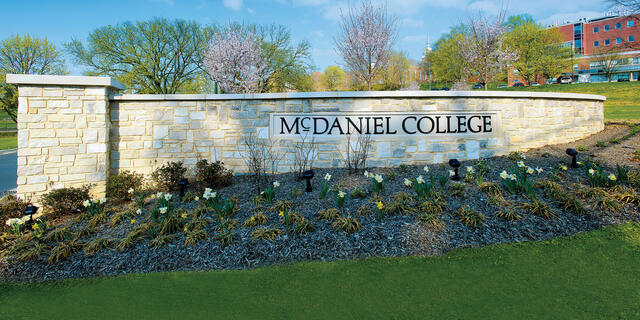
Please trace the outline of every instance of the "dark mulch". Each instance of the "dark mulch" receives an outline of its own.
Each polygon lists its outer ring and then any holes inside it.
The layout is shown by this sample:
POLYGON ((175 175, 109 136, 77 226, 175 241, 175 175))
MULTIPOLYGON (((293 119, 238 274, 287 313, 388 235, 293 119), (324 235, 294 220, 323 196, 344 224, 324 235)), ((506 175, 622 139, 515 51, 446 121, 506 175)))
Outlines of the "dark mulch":
MULTIPOLYGON (((369 188, 369 182, 361 173, 350 175, 343 169, 317 169, 314 181, 314 191, 296 196, 295 192, 304 189, 304 182, 295 180, 292 174, 282 174, 275 177, 281 184, 275 199, 291 199, 294 203, 294 209, 314 224, 316 231, 299 235, 288 231, 271 241, 250 239, 253 229, 240 225, 252 215, 255 208, 252 199, 256 193, 249 176, 234 176, 232 185, 217 192, 224 197, 238 197, 240 209, 235 218, 241 223, 234 231, 237 235, 236 242, 224 248, 213 238, 215 223, 210 223, 207 228, 208 238, 192 246, 185 245, 185 233, 179 232, 173 242, 162 249, 151 248, 148 238, 125 250, 105 249, 92 256, 79 252, 72 255, 69 259, 52 264, 46 262, 47 256, 24 262, 18 262, 15 257, 0 257, 0 281, 34 281, 160 271, 240 269, 305 260, 319 260, 356 259, 375 256, 441 255, 455 248, 484 246, 495 243, 543 240, 595 229, 607 224, 640 220, 637 205, 625 204, 620 211, 615 213, 598 210, 585 200, 589 215, 577 215, 563 210, 550 199, 541 197, 552 209, 557 217, 548 219, 533 215, 519 206, 527 200, 521 196, 508 196, 507 199, 522 219, 515 221, 507 221, 494 215, 500 208, 490 205, 484 192, 479 191, 475 183, 467 183, 465 194, 459 198, 448 194, 450 189, 444 190, 450 208, 440 217, 445 226, 439 231, 417 221, 415 215, 387 216, 380 223, 375 214, 375 204, 371 203, 371 195, 364 199, 348 199, 343 216, 350 215, 361 223, 362 228, 351 235, 331 227, 331 222, 316 219, 318 210, 335 207, 334 195, 330 193, 325 199, 319 199, 318 184, 326 172, 332 175, 331 184, 339 186, 349 194, 356 187, 369 188), (452 214, 462 206, 466 206, 487 217, 482 226, 468 227, 452 214), (374 215, 360 216, 355 213, 363 205, 370 206, 374 215)), ((534 179, 550 179, 552 170, 570 159, 564 153, 564 145, 545 147, 527 152, 525 163, 532 168, 541 167, 545 171, 534 179)), ((391 170, 397 176, 388 182, 381 195, 386 201, 394 194, 402 191, 414 195, 413 190, 403 186, 403 179, 424 175, 423 166, 409 166, 403 169, 374 168, 370 171, 389 177, 391 170)), ((516 164, 505 156, 486 159, 489 170, 484 180, 500 183, 499 172, 516 164)), ((132 227, 126 222, 113 228, 106 225, 101 226, 97 234, 80 240, 88 242, 96 237, 123 238, 132 227)), ((596 142, 628 130, 611 125, 604 132, 571 145, 584 145, 592 151, 596 142)), ((570 169, 559 183, 565 186, 578 182, 585 183, 584 169, 570 169)), ((285 229, 275 212, 265 211, 270 220, 267 225, 285 229)), ((444 174, 450 169, 444 165, 429 165, 432 173, 444 174)), ((605 148, 615 148, 609 145, 594 152, 594 158, 609 159, 605 148)), ((195 202, 177 205, 191 209, 197 207, 195 202)), ((71 228, 82 229, 85 223, 76 224, 70 223, 71 228)), ((474 161, 465 161, 462 166, 474 165, 474 161)), ((139 225, 145 218, 137 217, 139 225)), ((583 161, 589 153, 581 156, 583 161)))

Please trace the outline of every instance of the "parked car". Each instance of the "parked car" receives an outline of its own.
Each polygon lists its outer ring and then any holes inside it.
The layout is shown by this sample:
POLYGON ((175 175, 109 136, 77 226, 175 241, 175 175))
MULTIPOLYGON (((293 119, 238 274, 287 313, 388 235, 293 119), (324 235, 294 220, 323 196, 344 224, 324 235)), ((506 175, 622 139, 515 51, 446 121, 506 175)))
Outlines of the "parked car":
POLYGON ((516 83, 514 83, 512 87, 524 87, 524 84, 520 82, 516 83))
POLYGON ((472 89, 484 89, 484 84, 478 83, 474 85, 473 85, 472 89))
POLYGON ((507 88, 508 86, 509 85, 501 84, 496 86, 498 87, 496 88, 507 88))
POLYGON ((529 85, 532 86, 540 86, 540 84, 536 82, 533 82, 529 85))
POLYGON ((440 89, 443 91, 447 91, 451 90, 447 87, 444 87, 440 89))
POLYGON ((626 82, 630 81, 629 77, 618 77, 617 82, 626 82))
POLYGON ((567 76, 563 76, 558 79, 558 83, 565 84, 570 84, 574 81, 573 80, 571 77, 567 76))

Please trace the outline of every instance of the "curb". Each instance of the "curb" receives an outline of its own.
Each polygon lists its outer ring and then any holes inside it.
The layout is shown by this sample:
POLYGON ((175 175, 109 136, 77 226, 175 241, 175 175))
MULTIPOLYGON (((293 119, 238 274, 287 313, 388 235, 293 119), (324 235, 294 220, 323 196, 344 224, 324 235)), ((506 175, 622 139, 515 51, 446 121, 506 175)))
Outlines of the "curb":
POLYGON ((16 152, 17 152, 17 148, 12 149, 0 150, 0 155, 4 155, 9 154, 16 152))

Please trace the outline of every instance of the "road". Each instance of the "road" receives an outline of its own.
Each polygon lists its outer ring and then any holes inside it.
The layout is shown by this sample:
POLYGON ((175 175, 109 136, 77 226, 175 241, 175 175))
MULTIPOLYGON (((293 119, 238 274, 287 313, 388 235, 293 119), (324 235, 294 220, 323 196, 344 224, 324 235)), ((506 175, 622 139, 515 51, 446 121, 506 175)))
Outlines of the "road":
POLYGON ((0 151, 0 192, 5 192, 17 188, 17 153, 15 149, 11 151, 0 151))

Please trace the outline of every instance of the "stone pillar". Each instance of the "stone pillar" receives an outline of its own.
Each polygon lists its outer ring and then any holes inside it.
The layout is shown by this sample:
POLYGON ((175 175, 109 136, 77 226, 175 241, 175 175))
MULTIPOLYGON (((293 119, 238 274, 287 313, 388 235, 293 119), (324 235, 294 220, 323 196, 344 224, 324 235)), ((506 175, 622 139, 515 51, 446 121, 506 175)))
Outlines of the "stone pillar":
POLYGON ((18 196, 37 202, 40 195, 57 188, 80 186, 84 184, 93 184, 92 193, 96 196, 104 196, 109 168, 109 97, 115 91, 124 89, 124 85, 108 77, 17 75, 9 74, 6 83, 18 84, 18 147, 17 192, 18 196))

